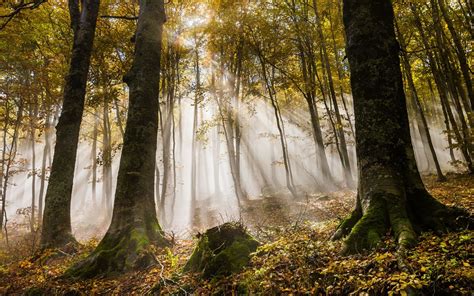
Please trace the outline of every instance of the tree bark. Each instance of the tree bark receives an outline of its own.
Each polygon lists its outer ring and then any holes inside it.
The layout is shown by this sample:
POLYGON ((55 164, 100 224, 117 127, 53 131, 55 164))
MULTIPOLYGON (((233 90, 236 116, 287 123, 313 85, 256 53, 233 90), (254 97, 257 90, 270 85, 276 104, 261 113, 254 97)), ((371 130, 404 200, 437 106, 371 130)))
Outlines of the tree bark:
POLYGON ((164 0, 141 0, 140 9, 136 34, 135 57, 131 69, 124 78, 130 89, 129 100, 129 110, 127 118, 122 154, 120 162, 112 221, 108 231, 95 250, 84 260, 75 265, 66 272, 69 276, 86 278, 98 275, 108 275, 146 267, 155 263, 155 257, 148 251, 149 245, 163 246, 168 245, 156 216, 154 196, 154 184, 157 142, 160 66, 161 48, 163 25, 165 21, 164 0))
POLYGON ((110 126, 108 102, 106 97, 104 101, 102 123, 103 123, 102 130, 102 183, 103 187, 102 196, 102 203, 106 213, 105 217, 105 221, 109 221, 112 210, 112 206, 113 202, 112 198, 112 159, 111 126, 110 126))
POLYGON ((196 81, 196 85, 194 101, 193 112, 193 125, 192 136, 191 159, 191 216, 192 226, 196 225, 197 220, 196 213, 197 189, 198 167, 198 153, 199 147, 197 141, 197 131, 199 120, 199 116, 198 109, 202 99, 202 93, 200 79, 200 69, 199 50, 197 47, 195 50, 195 61, 196 81))
POLYGON ((456 217, 465 213, 461 210, 446 207, 433 198, 425 189, 418 171, 410 138, 408 118, 399 57, 399 45, 395 37, 393 8, 390 0, 377 1, 369 0, 344 0, 344 21, 347 40, 346 48, 351 72, 351 83, 354 97, 356 141, 357 146, 359 177, 358 195, 355 212, 340 225, 333 238, 340 238, 348 234, 345 244, 345 253, 356 253, 376 246, 390 228, 401 250, 411 246, 416 242, 416 232, 431 229, 438 231, 444 231, 458 226, 456 217))
POLYGON ((48 111, 45 119, 44 130, 44 139, 45 145, 43 150, 41 170, 40 181, 40 188, 38 202, 38 220, 37 222, 40 227, 43 219, 43 204, 44 196, 46 185, 47 163, 47 159, 49 155, 50 151, 51 143, 51 116, 48 111))
MULTIPOLYGON (((54 247, 61 247, 76 240, 72 237, 70 212, 73 181, 80 127, 83 113, 87 80, 99 7, 99 0, 84 0, 80 19, 75 21, 74 14, 70 15, 73 21, 74 37, 69 73, 66 79, 62 112, 56 127, 57 135, 52 167, 45 199, 45 207, 41 240, 41 248, 54 247)), ((80 9, 76 7, 73 11, 80 9)), ((69 2, 73 5, 73 0, 69 2)))
POLYGON ((36 144, 36 120, 38 113, 37 100, 30 103, 29 109, 30 125, 30 135, 31 151, 32 155, 31 160, 31 207, 30 226, 30 230, 33 234, 35 232, 35 228, 36 218, 35 219, 36 211, 36 150, 35 152, 36 144))

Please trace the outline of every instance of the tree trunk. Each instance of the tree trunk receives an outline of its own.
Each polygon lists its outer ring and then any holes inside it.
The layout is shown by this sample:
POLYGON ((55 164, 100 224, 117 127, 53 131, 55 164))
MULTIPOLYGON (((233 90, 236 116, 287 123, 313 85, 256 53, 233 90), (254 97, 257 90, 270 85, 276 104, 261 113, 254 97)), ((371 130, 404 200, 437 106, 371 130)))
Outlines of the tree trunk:
POLYGON ((234 191, 240 208, 241 201, 245 201, 247 198, 246 194, 243 189, 240 182, 240 173, 238 172, 238 168, 236 160, 237 159, 235 145, 235 136, 234 131, 233 116, 231 108, 229 102, 225 100, 224 95, 225 79, 224 66, 224 58, 221 50, 220 74, 221 75, 218 95, 216 98, 218 107, 219 115, 222 123, 222 127, 224 135, 227 151, 230 170, 234 187, 234 191))
POLYGON ((47 163, 47 159, 49 156, 51 144, 51 122, 50 113, 48 112, 45 119, 44 132, 44 138, 45 144, 44 146, 42 158, 40 188, 38 202, 38 220, 37 222, 40 227, 43 219, 43 203, 46 184, 47 163))
MULTIPOLYGON (((328 15, 331 27, 331 31, 332 47, 334 52, 335 58, 337 75, 339 82, 339 90, 344 110, 345 111, 352 135, 356 134, 355 133, 351 119, 351 116, 348 109, 345 96, 344 97, 343 78, 343 71, 341 68, 341 63, 339 55, 335 36, 336 34, 336 29, 334 26, 333 21, 331 17, 331 13, 330 11, 328 15)), ((338 10, 337 18, 341 17, 340 16, 338 10)))
POLYGON ((393 8, 390 0, 377 1, 367 0, 344 0, 344 21, 347 40, 347 52, 351 73, 351 82, 354 99, 359 178, 358 194, 355 211, 339 227, 334 236, 335 240, 348 234, 345 244, 345 253, 357 253, 364 249, 375 247, 390 228, 401 250, 416 243, 416 231, 428 230, 443 231, 456 226, 456 216, 465 212, 446 207, 433 198, 426 190, 423 184, 414 159, 414 153, 410 138, 408 118, 399 57, 399 45, 395 37, 393 8))
MULTIPOLYGON (((474 93, 470 69, 467 60, 466 56, 465 51, 461 43, 461 41, 457 31, 447 11, 444 0, 437 0, 441 12, 451 34, 452 39, 454 46, 456 55, 458 58, 459 63, 466 87, 471 106, 471 108, 474 108, 474 93)), ((436 3, 432 2, 432 5, 436 5, 436 3)))
POLYGON ((172 148, 171 144, 172 130, 174 123, 174 116, 173 118, 174 111, 175 89, 175 75, 176 75, 173 57, 173 52, 169 47, 168 56, 168 68, 166 80, 167 81, 164 96, 167 97, 166 112, 163 112, 167 115, 161 118, 165 120, 162 126, 162 138, 163 140, 162 145, 163 175, 163 179, 160 197, 160 216, 162 223, 167 224, 166 213, 166 200, 170 184, 171 162, 171 152, 172 148))
POLYGON ((92 145, 91 156, 91 162, 92 178, 91 183, 92 181, 92 201, 94 206, 98 205, 97 204, 97 196, 96 192, 97 184, 97 153, 98 131, 98 126, 99 114, 97 110, 97 108, 94 113, 94 121, 92 145))
MULTIPOLYGON (((425 136, 427 144, 424 141, 423 145, 428 144, 430 152, 434 162, 436 168, 438 180, 441 182, 446 181, 446 177, 443 175, 434 147, 430 133, 428 123, 425 116, 414 82, 411 70, 411 65, 408 57, 406 51, 406 47, 404 38, 398 29, 397 26, 398 39, 400 44, 402 59, 402 63, 404 67, 406 74, 408 85, 411 91, 417 115, 416 117, 420 118, 421 124, 418 125, 419 130, 420 128, 420 133, 425 136), (424 131, 421 131, 422 127, 424 131)), ((397 25, 395 22, 396 27, 397 25)))
POLYGON ((7 98, 5 101, 5 106, 4 115, 5 119, 2 134, 2 156, 1 160, 0 181, 0 195, 1 201, 0 224, 0 233, 3 225, 4 218, 4 214, 6 213, 6 196, 3 189, 5 180, 5 172, 7 160, 6 158, 7 154, 7 140, 10 121, 10 105, 7 98))
MULTIPOLYGON (((20 100, 16 117, 10 148, 8 151, 8 159, 7 163, 4 167, 3 175, 2 199, 2 210, 0 220, 0 229, 4 227, 6 233, 7 227, 7 211, 6 207, 7 197, 8 181, 10 177, 10 171, 15 159, 18 146, 18 140, 20 131, 21 123, 23 119, 23 113, 24 103, 21 97, 20 100)), ((4 147, 6 147, 6 142, 4 139, 4 147)), ((3 155, 3 159, 5 162, 5 155, 3 155)), ((5 126, 8 127, 8 125, 5 126)))
POLYGON ((30 104, 29 110, 30 124, 30 135, 31 151, 32 155, 31 160, 31 207, 30 226, 30 230, 33 234, 35 231, 35 227, 36 201, 36 154, 35 150, 36 146, 36 118, 38 114, 37 102, 36 100, 30 104))
POLYGON ((161 46, 163 25, 165 21, 164 0, 141 0, 136 34, 135 57, 131 69, 124 78, 130 89, 129 106, 122 153, 119 169, 112 222, 105 236, 91 255, 68 270, 67 274, 74 277, 92 277, 99 274, 108 275, 146 267, 155 262, 155 257, 147 250, 150 245, 164 246, 168 244, 161 229, 156 216, 154 196, 154 183, 157 141, 161 46))
MULTIPOLYGON (((328 184, 328 183, 333 184, 333 179, 330 171, 325 149, 318 111, 316 102, 315 81, 315 76, 317 76, 316 64, 312 46, 305 53, 305 48, 302 40, 304 37, 298 37, 298 46, 300 53, 299 55, 301 64, 301 68, 304 80, 304 88, 303 95, 307 103, 309 112, 313 138, 315 145, 316 158, 318 162, 319 168, 321 170, 322 178, 321 183, 328 184)), ((306 42, 306 44, 311 44, 310 42, 306 42)))
POLYGON ((214 194, 217 198, 221 193, 220 182, 220 145, 221 141, 220 132, 220 124, 221 123, 217 122, 216 131, 214 138, 213 149, 213 162, 214 168, 213 166, 214 180, 214 194))
POLYGON ((467 145, 465 144, 465 140, 461 134, 453 114, 451 108, 450 104, 448 100, 448 93, 445 81, 441 78, 441 70, 438 66, 435 59, 434 54, 431 50, 431 48, 424 30, 418 10, 415 4, 410 4, 410 8, 414 16, 415 25, 418 30, 425 49, 427 53, 430 69, 433 75, 438 91, 443 108, 443 111, 445 111, 450 123, 460 150, 466 162, 469 171, 472 173, 474 172, 474 167, 467 145))
POLYGON ((273 108, 274 113, 277 127, 279 134, 280 142, 282 150, 282 153, 285 170, 286 184, 287 188, 295 199, 299 197, 298 196, 294 183, 291 165, 291 162, 289 156, 284 129, 284 124, 278 104, 277 99, 275 96, 276 92, 273 85, 275 68, 272 66, 272 76, 270 80, 269 75, 267 72, 267 68, 263 56, 259 50, 259 58, 262 70, 263 79, 269 95, 271 104, 273 108))
POLYGON ((74 41, 69 71, 66 81, 62 111, 57 127, 57 135, 53 161, 50 177, 45 199, 45 207, 41 240, 41 247, 62 247, 67 244, 75 241, 71 231, 71 221, 70 212, 73 181, 80 127, 83 113, 88 73, 99 7, 99 0, 84 0, 79 20, 74 17, 79 11, 78 1, 70 0, 72 25, 74 29, 74 41))
POLYGON ((102 178, 103 186, 102 203, 106 213, 105 217, 105 221, 109 221, 112 210, 112 181, 112 153, 111 134, 111 130, 109 116, 109 111, 107 99, 105 99, 103 109, 103 118, 102 116, 103 125, 102 136, 103 134, 102 145, 102 178))
POLYGON ((329 94, 334 107, 335 117, 335 128, 338 139, 339 137, 338 150, 340 151, 341 157, 342 166, 344 171, 345 180, 348 187, 354 187, 354 181, 352 176, 347 147, 341 116, 339 109, 333 81, 332 72, 327 51, 326 43, 318 10, 317 5, 317 1, 313 0, 313 7, 316 17, 318 34, 321 42, 321 61, 323 64, 323 71, 327 80, 329 88, 329 94))
POLYGON ((199 49, 196 47, 195 58, 196 82, 195 96, 194 101, 193 122, 191 156, 191 216, 192 226, 196 225, 196 211, 197 189, 198 155, 197 149, 199 149, 197 141, 197 130, 199 121, 199 117, 198 108, 201 101, 201 95, 200 72, 199 49))

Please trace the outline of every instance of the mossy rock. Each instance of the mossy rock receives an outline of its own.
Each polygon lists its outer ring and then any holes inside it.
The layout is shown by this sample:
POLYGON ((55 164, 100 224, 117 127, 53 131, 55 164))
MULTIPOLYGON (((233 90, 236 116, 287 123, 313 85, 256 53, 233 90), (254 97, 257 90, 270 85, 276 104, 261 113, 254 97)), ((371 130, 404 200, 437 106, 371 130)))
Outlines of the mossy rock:
POLYGON ((259 244, 252 236, 248 234, 243 226, 238 223, 227 223, 207 230, 204 234, 200 234, 198 243, 193 253, 184 268, 184 271, 198 272, 202 272, 204 278, 208 278, 222 276, 226 276, 239 271, 250 261, 250 254, 256 251, 259 244))

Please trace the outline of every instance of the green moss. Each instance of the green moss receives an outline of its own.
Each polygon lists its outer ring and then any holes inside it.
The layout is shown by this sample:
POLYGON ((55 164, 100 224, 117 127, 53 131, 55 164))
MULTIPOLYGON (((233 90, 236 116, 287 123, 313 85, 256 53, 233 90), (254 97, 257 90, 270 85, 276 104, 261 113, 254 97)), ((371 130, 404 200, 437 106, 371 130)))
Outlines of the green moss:
POLYGON ((65 273, 65 277, 71 277, 90 278, 100 274, 104 276, 112 276, 124 271, 144 268, 156 261, 147 249, 150 244, 150 239, 142 228, 135 228, 123 232, 107 235, 96 248, 87 258, 73 266, 65 273))
POLYGON ((198 243, 192 255, 185 266, 184 271, 202 272, 205 278, 227 275, 240 271, 250 261, 250 254, 256 250, 259 244, 255 239, 246 232, 242 225, 234 223, 227 223, 220 226, 210 229, 201 235, 198 243))
POLYGON ((338 240, 344 237, 349 234, 358 221, 360 220, 362 216, 362 212, 359 206, 356 207, 356 208, 349 216, 342 220, 333 236, 332 235, 332 240, 338 240))
POLYGON ((380 236, 378 232, 372 229, 369 229, 368 233, 367 234, 367 247, 370 248, 374 247, 381 241, 381 237, 380 236))
POLYGON ((48 294, 47 290, 46 290, 42 288, 36 287, 32 287, 28 289, 24 292, 24 295, 27 296, 39 296, 46 295, 48 294))
POLYGON ((137 250, 141 250, 147 247, 150 243, 148 236, 145 234, 143 230, 139 229, 133 229, 130 234, 130 240, 136 243, 136 248, 137 250))
POLYGON ((388 219, 383 200, 381 199, 374 198, 371 204, 364 215, 362 217, 356 224, 345 241, 345 246, 344 253, 349 254, 358 253, 366 249, 375 248, 381 240, 381 238, 389 227, 388 223, 388 219))

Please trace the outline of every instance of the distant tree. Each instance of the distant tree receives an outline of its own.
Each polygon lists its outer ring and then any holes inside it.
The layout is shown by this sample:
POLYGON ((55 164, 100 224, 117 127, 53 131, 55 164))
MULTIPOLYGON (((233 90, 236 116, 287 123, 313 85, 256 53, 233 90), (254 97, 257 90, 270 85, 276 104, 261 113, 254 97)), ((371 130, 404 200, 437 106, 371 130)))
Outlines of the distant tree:
POLYGON ((135 40, 135 58, 131 68, 124 78, 130 89, 129 108, 119 169, 112 221, 107 233, 94 251, 83 261, 74 266, 69 270, 68 274, 77 277, 90 277, 100 274, 120 272, 147 266, 155 261, 154 256, 148 252, 149 245, 163 246, 167 244, 156 216, 154 195, 155 159, 157 145, 160 66, 163 26, 165 21, 164 0, 141 0, 140 5, 140 11, 135 40))
POLYGON ((428 193, 423 184, 416 164, 410 134, 405 94, 403 88, 402 76, 400 68, 399 45, 395 37, 393 8, 390 0, 344 0, 344 21, 347 40, 346 50, 350 66, 352 88, 354 100, 357 152, 358 158, 359 180, 358 193, 355 211, 340 226, 333 238, 337 239, 347 235, 345 252, 353 253, 376 246, 388 229, 392 230, 400 248, 411 247, 416 241, 416 235, 418 231, 432 230, 441 232, 457 227, 460 220, 455 218, 465 214, 462 210, 447 207, 436 200, 428 193))

